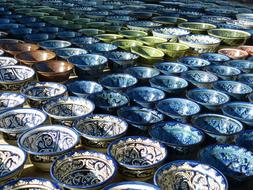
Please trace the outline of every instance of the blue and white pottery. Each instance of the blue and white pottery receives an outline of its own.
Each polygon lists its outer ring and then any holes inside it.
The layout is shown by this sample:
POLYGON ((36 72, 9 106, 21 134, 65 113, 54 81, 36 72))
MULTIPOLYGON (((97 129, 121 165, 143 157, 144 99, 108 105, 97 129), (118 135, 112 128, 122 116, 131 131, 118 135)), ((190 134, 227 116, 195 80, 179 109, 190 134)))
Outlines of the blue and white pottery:
POLYGON ((0 24, 0 30, 9 31, 12 29, 18 28, 22 28, 24 25, 13 23, 7 23, 5 24, 0 24))
POLYGON ((243 147, 252 152, 253 152, 253 130, 244 130, 242 131, 238 134, 237 135, 235 139, 235 144, 241 147, 243 147))
POLYGON ((130 124, 135 127, 141 130, 145 131, 152 125, 161 122, 164 118, 163 114, 162 114, 157 111, 153 109, 148 108, 144 108, 136 106, 128 107, 127 106, 120 108, 117 112, 118 116, 122 118, 130 124))
POLYGON ((184 79, 176 76, 172 76, 158 75, 160 76, 156 76, 150 79, 150 83, 151 87, 154 87, 164 91, 168 93, 181 93, 185 91, 188 86, 188 82, 184 79))
POLYGON ((215 168, 203 163, 195 161, 189 160, 177 160, 166 164, 159 168, 156 172, 154 178, 154 184, 161 188, 161 190, 171 190, 188 189, 188 187, 192 189, 210 190, 214 188, 217 190, 228 190, 228 183, 226 178, 220 171, 215 168))
POLYGON ((234 98, 239 100, 241 99, 245 99, 247 95, 249 95, 253 91, 251 87, 243 83, 235 81, 218 81, 213 84, 213 88, 221 92, 223 92, 234 98))
POLYGON ((204 54, 200 54, 200 58, 205 59, 213 64, 217 65, 222 64, 230 60, 231 59, 227 56, 222 54, 214 53, 202 53, 204 54))
POLYGON ((34 23, 38 21, 36 17, 23 17, 19 19, 15 19, 18 20, 19 23, 27 24, 32 23, 34 23))
POLYGON ((237 146, 228 144, 218 144, 216 145, 211 145, 200 150, 199 154, 198 155, 199 159, 203 162, 209 164, 218 169, 229 179, 233 181, 242 181, 249 180, 252 178, 253 174, 252 167, 253 169, 253 153, 242 147, 237 146))
POLYGON ((186 99, 180 98, 168 98, 170 99, 165 99, 159 102, 158 103, 156 106, 157 110, 171 118, 180 122, 184 122, 183 123, 187 122, 190 118, 191 117, 199 113, 200 111, 200 106, 196 103, 192 101, 186 99))
POLYGON ((61 124, 69 126, 71 126, 74 121, 81 118, 86 116, 92 113, 95 108, 95 105, 89 100, 84 98, 72 96, 62 96, 64 97, 60 97, 52 99, 51 99, 45 102, 42 108, 45 113, 50 116, 51 120, 52 123, 57 124, 61 124))
POLYGON ((156 186, 149 183, 142 182, 138 181, 124 181, 122 182, 114 183, 105 187, 103 190, 123 190, 127 189, 136 190, 160 190, 160 188, 156 186))
POLYGON ((100 42, 99 41, 99 39, 93 37, 89 37, 81 36, 83 37, 78 37, 71 39, 71 43, 72 43, 77 46, 83 48, 84 48, 92 44, 100 42))
POLYGON ((91 94, 99 92, 102 92, 103 88, 102 85, 99 84, 93 81, 86 81, 82 80, 80 81, 76 80, 78 81, 74 81, 67 84, 68 90, 71 94, 81 97, 86 98, 91 94))
POLYGON ((154 66, 157 69, 162 73, 166 75, 179 75, 184 72, 188 70, 188 67, 181 63, 177 62, 161 62, 163 63, 159 63, 154 66))
POLYGON ((15 146, 5 144, 1 144, 0 147, 0 165, 1 169, 0 176, 0 183, 4 183, 12 179, 19 177, 27 160, 27 156, 25 152, 19 148, 15 146))
POLYGON ((223 115, 215 114, 200 114, 202 115, 195 116, 192 120, 192 124, 196 127, 202 130, 210 137, 216 141, 220 143, 232 143, 236 135, 240 134, 240 133, 243 129, 243 125, 238 121, 229 117, 223 115))
POLYGON ((0 67, 0 90, 11 91, 19 91, 22 86, 29 82, 33 79, 35 75, 35 71, 31 68, 26 66, 20 65, 13 65, 15 66, 10 66, 0 67))
POLYGON ((100 190, 109 183, 115 176, 117 172, 117 164, 114 159, 109 156, 102 153, 91 151, 79 151, 75 152, 72 152, 62 156, 56 160, 54 162, 51 168, 50 172, 51 178, 61 186, 68 189, 73 190, 89 189, 96 190, 100 190))
POLYGON ((157 102, 165 98, 165 94, 163 91, 156 88, 154 88, 146 86, 140 86, 142 87, 137 87, 127 90, 127 94, 130 99, 130 100, 143 107, 149 108, 153 108, 157 102))
POLYGON ((226 115, 242 122, 250 126, 253 126, 253 104, 248 102, 232 102, 225 104, 222 108, 222 113, 226 115))
POLYGON ((77 37, 79 37, 81 34, 78 33, 73 31, 61 31, 63 32, 58 32, 57 34, 58 38, 62 39, 63 40, 69 39, 77 37))
POLYGON ((50 125, 46 126, 43 126, 31 129, 21 134, 18 140, 18 146, 24 151, 28 153, 31 161, 34 165, 36 167, 43 171, 49 171, 53 161, 62 155, 71 150, 78 144, 79 140, 79 135, 71 128, 63 126, 57 125, 50 125))
POLYGON ((40 42, 47 40, 53 40, 55 37, 55 35, 46 33, 31 33, 33 34, 28 34, 24 36, 24 38, 26 41, 35 43, 40 42))
POLYGON ((26 98, 22 95, 18 93, 6 92, 0 92, 0 113, 16 108, 20 107, 24 107, 23 106, 26 100, 26 98))
POLYGON ((118 162, 119 166, 119 173, 123 178, 128 179, 142 181, 147 180, 153 177, 154 173, 159 166, 164 162, 167 156, 167 151, 165 146, 161 143, 155 140, 150 139, 145 137, 133 136, 129 136, 113 141, 108 148, 107 153, 111 156, 118 162))
POLYGON ((42 27, 45 27, 46 25, 46 23, 44 22, 35 22, 31 23, 28 23, 25 25, 33 29, 33 33, 35 31, 40 31, 38 30, 42 27))
MULTIPOLYGON (((18 64, 18 61, 15 59, 11 57, 1 56, 0 57, 0 67, 11 66, 18 64)), ((4 51, 1 50, 0 53, 1 55, 4 54, 4 51)))
POLYGON ((250 73, 253 72, 253 59, 252 61, 250 60, 231 60, 233 61, 229 61, 227 64, 230 66, 237 68, 246 73, 250 73))
POLYGON ((33 28, 27 28, 23 27, 21 28, 15 28, 10 30, 10 32, 13 36, 14 34, 16 38, 21 38, 24 36, 22 35, 31 34, 33 30, 31 29, 33 28))
POLYGON ((57 54, 56 55, 64 59, 67 59, 71 57, 72 56, 79 55, 83 55, 88 53, 87 50, 79 48, 59 48, 61 49, 57 49, 53 51, 57 54))
POLYGON ((12 22, 12 20, 8 18, 1 18, 0 21, 2 24, 7 24, 11 22, 12 22))
POLYGON ((221 106, 230 101, 230 100, 229 96, 224 93, 221 92, 216 90, 201 88, 196 88, 187 92, 186 97, 191 100, 203 106, 212 111, 216 111, 220 110, 221 106))
POLYGON ((236 18, 239 20, 248 21, 253 22, 253 14, 251 13, 243 13, 239 14, 236 14, 236 18))
POLYGON ((195 69, 201 69, 211 64, 209 61, 195 56, 186 56, 188 57, 183 57, 179 59, 179 62, 185 65, 194 70, 195 69))
POLYGON ((140 21, 132 21, 127 23, 127 26, 130 30, 134 30, 147 31, 147 32, 150 31, 155 28, 163 26, 162 25, 162 24, 150 21, 142 21, 138 20, 140 21))
POLYGON ((94 44, 90 44, 92 45, 88 46, 87 50, 91 52, 92 53, 104 53, 116 50, 117 48, 118 47, 112 44, 106 43, 96 43, 94 44))
MULTIPOLYGON (((134 17, 133 17, 126 15, 115 15, 111 16, 107 16, 105 20, 108 22, 109 22, 121 25, 122 24, 128 23, 129 21, 133 21, 138 20, 134 17)), ((124 11, 123 9, 122 11, 124 11)))
POLYGON ((238 77, 239 82, 243 83, 252 87, 253 87, 253 74, 249 73, 245 73, 247 74, 240 74, 238 77))
POLYGON ((5 190, 23 189, 32 189, 55 190, 62 190, 59 186, 59 185, 47 179, 43 178, 28 177, 26 178, 21 178, 14 180, 12 180, 4 184, 5 185, 0 186, 0 189, 5 190))
POLYGON ((190 34, 190 32, 186 30, 178 28, 170 28, 164 27, 166 28, 159 28, 152 30, 152 32, 153 36, 166 39, 170 42, 176 42, 178 39, 178 37, 190 34))
POLYGON ((60 28, 58 27, 47 26, 45 27, 40 28, 40 31, 44 33, 58 33, 60 30, 60 28))
POLYGON ((212 65, 214 66, 209 66, 205 69, 208 71, 214 74, 219 77, 223 80, 235 80, 241 72, 240 70, 234 67, 222 65, 212 65))
POLYGON ((152 138, 157 140, 171 148, 173 150, 171 151, 176 150, 176 152, 181 153, 188 153, 196 150, 204 140, 204 133, 196 128, 189 125, 184 124, 176 122, 163 122, 153 125, 151 129, 150 127, 149 134, 152 138))
POLYGON ((86 117, 80 120, 76 121, 73 125, 74 129, 79 133, 82 138, 82 144, 88 148, 94 149, 95 148, 102 150, 106 149, 111 142, 122 137, 126 134, 128 128, 128 124, 122 119, 118 117, 112 115, 100 114, 94 114, 86 117))
POLYGON ((127 74, 120 73, 116 74, 110 74, 103 77, 99 79, 99 83, 106 88, 110 90, 117 91, 123 91, 127 89, 128 88, 132 87, 136 85, 138 81, 134 76, 127 74))
POLYGON ((71 43, 67 41, 59 40, 48 40, 46 41, 40 42, 39 45, 44 49, 52 50, 56 49, 65 48, 71 46, 71 43))

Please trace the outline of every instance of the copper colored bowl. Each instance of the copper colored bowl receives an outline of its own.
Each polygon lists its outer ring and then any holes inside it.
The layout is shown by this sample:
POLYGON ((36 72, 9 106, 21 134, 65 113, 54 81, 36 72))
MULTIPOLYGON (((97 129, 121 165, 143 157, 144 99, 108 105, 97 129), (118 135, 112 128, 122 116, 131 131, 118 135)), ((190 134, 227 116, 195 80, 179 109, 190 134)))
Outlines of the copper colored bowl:
POLYGON ((34 51, 39 49, 40 47, 38 45, 29 43, 16 43, 12 44, 4 44, 2 45, 2 49, 6 52, 14 56, 18 54, 18 53, 30 51, 34 51))
POLYGON ((217 52, 220 54, 226 55, 227 56, 231 58, 232 59, 238 60, 240 59, 244 59, 248 57, 249 55, 246 51, 239 49, 227 48, 223 48, 225 49, 221 49, 217 52))
POLYGON ((66 61, 56 60, 49 60, 51 61, 40 62, 35 64, 34 66, 37 72, 38 77, 39 81, 43 81, 60 82, 64 82, 68 80, 71 73, 74 67, 74 65, 66 61))
POLYGON ((250 55, 253 56, 253 46, 245 45, 244 46, 240 46, 239 48, 245 51, 250 55))
POLYGON ((30 66, 36 63, 50 60, 56 57, 56 54, 54 52, 46 50, 36 50, 34 51, 29 51, 20 53, 15 56, 16 59, 22 63, 30 66))

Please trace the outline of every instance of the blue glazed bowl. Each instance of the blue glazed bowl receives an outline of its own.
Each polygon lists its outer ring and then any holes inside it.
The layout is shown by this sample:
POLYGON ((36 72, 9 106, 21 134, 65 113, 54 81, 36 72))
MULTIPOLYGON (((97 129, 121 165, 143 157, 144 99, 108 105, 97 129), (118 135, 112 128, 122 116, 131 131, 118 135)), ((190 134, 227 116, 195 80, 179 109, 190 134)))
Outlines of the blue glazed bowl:
POLYGON ((34 42, 32 43, 41 42, 47 40, 52 40, 56 37, 55 36, 54 34, 42 33, 31 33, 33 34, 28 34, 24 36, 24 39, 29 42, 34 42))
POLYGON ((47 27, 42 27, 40 30, 41 32, 46 33, 56 33, 60 32, 61 29, 59 27, 45 26, 47 27))
POLYGON ((19 137, 18 142, 18 146, 23 150, 28 153, 31 161, 36 167, 43 171, 49 171, 53 161, 59 157, 67 152, 72 150, 79 142, 79 137, 77 133, 71 128, 63 126, 57 125, 49 125, 47 126, 43 126, 31 129, 25 132, 19 137))
POLYGON ((39 44, 43 49, 52 50, 63 48, 65 48, 71 46, 71 43, 67 41, 59 40, 48 40, 46 41, 40 42, 39 44))
POLYGON ((163 122, 153 125, 151 129, 150 127, 149 134, 152 138, 157 140, 171 148, 172 151, 175 151, 179 153, 188 153, 196 150, 204 140, 204 133, 201 131, 192 126, 176 122, 163 122))
POLYGON ((27 28, 23 27, 21 28, 15 28, 10 30, 10 32, 11 34, 16 36, 17 37, 23 37, 23 35, 30 34, 32 33, 32 28, 27 28))
POLYGON ((212 63, 212 64, 216 64, 217 65, 222 64, 230 60, 231 59, 227 56, 222 54, 214 53, 202 53, 204 54, 200 54, 200 58, 202 58, 212 63))
POLYGON ((223 115, 213 114, 200 114, 202 115, 195 116, 192 120, 192 124, 203 131, 212 139, 213 139, 219 143, 232 143, 236 135, 240 134, 240 133, 243 129, 243 125, 238 121, 229 117, 223 115))
POLYGON ((44 22, 36 22, 32 23, 28 23, 25 25, 33 29, 33 31, 39 32, 38 31, 40 30, 38 29, 46 26, 46 23, 44 22))
POLYGON ((12 29, 15 29, 24 27, 24 25, 13 23, 7 23, 5 24, 0 24, 0 30, 9 31, 12 29))
POLYGON ((205 69, 208 71, 214 74, 219 77, 223 80, 235 80, 241 72, 240 70, 234 67, 221 65, 212 65, 214 66, 209 66, 205 69))
POLYGON ((191 33, 187 30, 182 29, 178 28, 173 28, 163 27, 165 28, 161 28, 153 29, 152 32, 153 36, 166 39, 169 41, 167 42, 176 42, 178 39, 178 37, 190 34, 191 33))
POLYGON ((12 20, 8 18, 1 18, 0 21, 2 24, 7 24, 13 21, 14 20, 12 20))
POLYGON ((174 76, 170 76, 161 75, 157 76, 156 76, 150 79, 150 83, 151 87, 154 87, 164 91, 168 93, 180 93, 185 91, 188 86, 188 82, 184 79, 179 77, 174 76))
POLYGON ((137 87, 127 90, 127 94, 130 99, 130 100, 143 107, 149 108, 153 108, 157 102, 165 98, 165 94, 163 91, 156 88, 154 88, 146 86, 140 86, 142 87, 137 87))
POLYGON ((253 152, 252 143, 253 145, 253 130, 244 130, 242 131, 236 136, 235 140, 235 144, 241 147, 243 147, 252 152, 253 152))
POLYGON ((163 63, 159 63, 154 66, 157 69, 162 73, 166 75, 178 75, 188 70, 188 67, 181 63, 177 62, 161 62, 163 63))
POLYGON ((71 43, 72 43, 77 46, 83 48, 85 48, 92 44, 100 42, 99 41, 99 39, 93 37, 89 37, 81 36, 83 37, 78 37, 71 39, 71 43))
POLYGON ((50 173, 51 178, 55 181, 61 186, 68 189, 89 189, 100 190, 109 183, 115 176, 117 172, 117 164, 114 159, 102 153, 91 151, 80 151, 76 152, 72 152, 62 156, 56 160, 54 162, 51 168, 50 173), (77 176, 82 176, 83 180, 79 181, 75 181, 77 176), (89 163, 91 164, 84 164, 89 163), (102 166, 104 167, 97 167, 102 166))
POLYGON ((119 173, 123 178, 128 179, 133 179, 143 181, 152 178, 154 173, 159 166, 164 162, 167 156, 167 151, 165 146, 157 141, 145 137, 133 136, 129 136, 113 141, 108 148, 107 153, 111 156, 118 162, 119 166, 119 173))
POLYGON ((246 73, 250 73, 253 72, 253 61, 247 60, 231 60, 233 61, 229 61, 227 64, 230 66, 237 68, 246 73))
POLYGON ((180 62, 185 65, 194 70, 195 69, 201 69, 211 64, 210 62, 204 59, 198 57, 192 56, 186 56, 188 57, 183 57, 179 59, 179 63, 180 62))
POLYGON ((112 44, 106 43, 94 43, 96 44, 92 44, 86 49, 92 53, 104 53, 116 50, 117 48, 118 47, 112 44))
POLYGON ((132 21, 127 23, 127 27, 131 30, 137 30, 144 31, 148 32, 155 28, 163 26, 162 25, 162 24, 150 21, 144 21, 138 20, 140 21, 132 21))
POLYGON ((16 108, 21 107, 23 107, 23 105, 26 101, 25 95, 24 97, 22 94, 10 92, 1 92, 0 95, 0 113, 16 108))
POLYGON ((6 38, 8 35, 8 33, 4 32, 1 31, 0 34, 0 38, 6 38))
POLYGON ((16 178, 20 175, 27 160, 27 156, 25 152, 19 148, 15 146, 5 144, 1 144, 0 147, 0 163, 1 169, 0 178, 0 182, 1 184, 7 182, 12 179, 16 178))
POLYGON ((72 56, 79 55, 83 55, 88 53, 85 49, 77 48, 59 48, 61 49, 57 49, 53 51, 57 54, 56 55, 64 59, 68 59, 72 56))
POLYGON ((122 190, 126 189, 137 190, 143 189, 144 190, 160 190, 160 188, 151 184, 143 182, 135 181, 125 181, 123 182, 114 183, 112 184, 107 186, 102 190, 122 190))
POLYGON ((3 50, 0 50, 0 67, 9 66, 17 65, 18 63, 19 62, 15 59, 11 57, 1 56, 5 53, 4 52, 3 50))
POLYGON ((132 87, 137 84, 138 80, 134 77, 131 75, 127 74, 123 74, 119 73, 120 74, 113 74, 107 75, 99 79, 99 83, 106 88, 110 90, 117 91, 123 91, 131 87, 132 87))
POLYGON ((218 81, 213 84, 213 88, 221 92, 223 92, 232 97, 238 100, 247 98, 245 96, 249 95, 253 91, 251 87, 243 83, 235 81, 218 81))
POLYGON ((70 39, 77 37, 79 37, 81 34, 78 33, 73 31, 61 31, 63 32, 58 32, 57 35, 57 37, 63 40, 70 39))
POLYGON ((190 187, 193 189, 198 189, 198 188, 202 189, 211 190, 214 186, 218 190, 228 190, 228 183, 226 178, 220 171, 215 168, 197 161, 187 160, 177 160, 164 165, 157 170, 154 177, 154 184, 163 189, 167 189, 174 190, 183 189, 186 187, 190 187), (204 179, 200 181, 194 179, 200 179, 198 178, 204 179))
POLYGON ((240 74, 238 78, 239 82, 243 83, 252 87, 253 87, 253 74, 249 73, 245 73, 247 74, 240 74))
POLYGON ((99 84, 95 82, 91 81, 73 81, 75 82, 68 83, 67 86, 70 93, 77 96, 81 97, 86 98, 91 94, 95 93, 100 92, 103 90, 103 87, 99 84))
POLYGON ((221 92, 216 90, 200 88, 196 88, 187 92, 186 97, 191 100, 203 106, 212 111, 215 111, 220 110, 221 106, 230 101, 230 100, 229 96, 224 93, 221 92))
POLYGON ((226 144, 218 144, 216 145, 212 145, 205 148, 201 149, 198 156, 201 161, 205 163, 207 163, 218 169, 229 179, 233 181, 243 181, 248 180, 252 178, 253 172, 251 168, 253 167, 253 153, 244 148, 238 146, 226 144))
POLYGON ((39 20, 35 17, 23 17, 19 19, 15 19, 18 20, 19 23, 25 24, 34 23, 38 21, 39 20))
POLYGON ((159 102, 158 103, 156 106, 157 110, 171 118, 180 122, 184 122, 183 123, 187 122, 190 118, 191 117, 199 113, 200 111, 200 106, 196 103, 192 101, 186 99, 180 98, 168 98, 170 99, 165 99, 159 102))

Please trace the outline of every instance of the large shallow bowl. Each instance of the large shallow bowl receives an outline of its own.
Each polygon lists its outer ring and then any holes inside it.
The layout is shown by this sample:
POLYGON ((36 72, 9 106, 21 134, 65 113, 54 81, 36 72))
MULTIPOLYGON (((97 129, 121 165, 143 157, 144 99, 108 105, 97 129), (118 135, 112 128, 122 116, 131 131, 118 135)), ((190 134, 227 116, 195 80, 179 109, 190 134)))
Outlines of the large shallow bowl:
POLYGON ((253 56, 253 46, 251 46, 247 45, 249 46, 245 45, 244 46, 240 46, 239 48, 245 51, 250 55, 253 56))
POLYGON ((152 32, 153 36, 162 38, 166 39, 170 42, 176 42, 178 38, 179 37, 181 36, 190 34, 190 32, 186 30, 178 28, 170 28, 164 27, 166 28, 159 28, 152 30, 152 32))
POLYGON ((44 33, 31 33, 33 34, 28 34, 24 36, 24 38, 27 42, 36 43, 41 42, 47 40, 52 40, 56 37, 55 36, 54 34, 44 33))
POLYGON ((245 130, 241 131, 238 135, 237 133, 235 140, 235 144, 241 147, 243 147, 247 149, 252 152, 253 152, 252 144, 253 142, 253 131, 251 130, 245 130))
POLYGON ((95 37, 106 43, 109 43, 113 41, 118 39, 122 39, 124 37, 122 35, 114 34, 98 34, 100 35, 96 35, 95 37))
POLYGON ((122 49, 127 51, 131 50, 132 47, 141 46, 143 45, 143 43, 139 41, 130 39, 120 39, 113 41, 112 44, 122 49))
POLYGON ((222 65, 213 65, 208 67, 207 66, 206 70, 214 74, 219 77, 223 80, 235 80, 241 72, 240 70, 234 67, 222 65))
POLYGON ((155 171, 164 161, 166 159, 167 153, 165 146, 157 141, 144 137, 133 136, 131 137, 126 137, 113 141, 108 148, 108 154, 114 158, 118 162, 119 166, 119 172, 121 176, 127 179, 132 179, 145 180, 152 178, 155 171))
POLYGON ((156 64, 154 67, 160 71, 162 73, 166 75, 178 75, 188 70, 188 67, 181 63, 177 62, 163 62, 156 64))
POLYGON ((183 56, 180 60, 179 58, 179 62, 180 62, 185 65, 194 70, 195 69, 201 69, 205 67, 210 65, 211 63, 208 61, 204 59, 194 56, 188 56, 184 57, 183 56))
POLYGON ((135 30, 123 30, 119 32, 119 34, 126 38, 131 39, 135 39, 141 37, 147 36, 148 34, 147 32, 135 30))
POLYGON ((22 95, 17 93, 5 92, 1 92, 0 95, 0 113, 3 112, 8 111, 8 110, 20 107, 22 107, 26 100, 26 98, 22 95))
POLYGON ((218 190, 228 190, 228 184, 227 180, 223 174, 215 168, 197 161, 185 160, 177 160, 164 165, 156 171, 154 178, 154 184, 162 189, 166 190, 170 189, 171 190, 176 190, 185 188, 186 186, 195 189, 209 189, 214 187, 218 190), (196 178, 199 179, 200 177, 204 181, 195 180, 196 178))
POLYGON ((72 43, 77 46, 83 48, 84 48, 90 45, 91 44, 100 42, 99 41, 99 39, 93 37, 81 36, 83 37, 78 37, 71 39, 71 43, 72 43))
POLYGON ((250 73, 253 72, 253 61, 247 60, 234 60, 227 62, 228 65, 236 68, 237 68, 246 73, 250 73))
POLYGON ((182 18, 178 17, 162 16, 156 16, 158 17, 154 17, 153 16, 152 21, 162 24, 166 26, 166 25, 171 26, 176 26, 181 23, 186 22, 187 22, 187 19, 182 18))
POLYGON ((92 44, 88 47, 86 49, 92 53, 100 53, 100 54, 116 50, 117 48, 118 47, 109 43, 94 43, 96 44, 92 44))
POLYGON ((15 58, 4 56, 0 56, 0 67, 9 66, 17 65, 18 63, 18 62, 15 58))
POLYGON ((34 51, 40 48, 39 47, 39 46, 35 44, 25 43, 18 43, 16 44, 4 44, 2 47, 3 50, 8 53, 14 56, 18 54, 19 53, 29 51, 34 51))
POLYGON ((216 28, 216 26, 212 24, 207 23, 193 22, 184 22, 179 24, 179 28, 180 28, 190 31, 195 34, 205 34, 208 30, 216 28))
POLYGON ((202 53, 204 54, 200 54, 200 58, 204 59, 212 63, 212 64, 216 64, 217 65, 222 64, 230 60, 230 58, 225 55, 220 54, 216 53, 202 53))
POLYGON ((161 50, 170 58, 175 59, 183 57, 187 52, 189 49, 190 48, 186 45, 179 43, 161 43, 163 44, 159 44, 158 43, 157 48, 161 50))
POLYGON ((49 41, 44 41, 39 43, 40 46, 44 49, 53 50, 61 48, 65 48, 71 46, 71 43, 67 41, 57 40, 47 40, 49 41))
POLYGON ((245 51, 240 49, 230 48, 222 48, 224 49, 220 49, 219 48, 218 53, 221 54, 225 55, 234 60, 238 60, 245 59, 250 55, 245 51))
POLYGON ((72 56, 79 55, 83 55, 88 53, 85 49, 77 48, 59 48, 61 49, 57 49, 53 51, 57 54, 56 55, 64 59, 67 59, 71 57, 72 56))
POLYGON ((114 183, 105 187, 103 190, 122 190, 131 188, 129 189, 133 190, 141 190, 139 189, 146 190, 160 190, 160 188, 149 183, 142 182, 136 181, 124 181, 122 182, 114 183))
POLYGON ((131 47, 131 52, 136 54, 138 55, 145 60, 146 63, 147 61, 147 65, 149 62, 155 62, 163 59, 164 55, 163 51, 160 50, 152 47, 146 46, 137 46, 135 47, 131 47))
POLYGON ((153 22, 151 21, 132 21, 127 23, 127 27, 131 30, 139 30, 148 32, 155 28, 162 26, 162 24, 153 22))
POLYGON ((253 88, 253 74, 249 73, 244 73, 246 74, 240 74, 238 77, 239 82, 243 83, 247 85, 248 85, 253 88))
POLYGON ((117 172, 117 165, 115 161, 110 157, 102 153, 91 151, 79 151, 77 152, 73 152, 60 157, 53 164, 50 172, 51 178, 55 181, 61 186, 72 190, 77 189, 92 189, 97 190, 101 189, 113 179, 117 172), (76 181, 76 176, 80 176, 80 175, 84 177, 82 181, 76 181), (102 166, 104 167, 97 167, 102 166))
POLYGON ((61 40, 65 40, 68 39, 66 40, 70 39, 71 40, 73 38, 78 37, 82 34, 72 31, 61 31, 63 32, 58 32, 57 34, 58 38, 63 39, 61 40))
POLYGON ((141 42, 145 45, 150 46, 155 46, 162 43, 166 43, 167 41, 166 39, 152 36, 143 36, 145 37, 141 37, 137 39, 137 40, 141 42))

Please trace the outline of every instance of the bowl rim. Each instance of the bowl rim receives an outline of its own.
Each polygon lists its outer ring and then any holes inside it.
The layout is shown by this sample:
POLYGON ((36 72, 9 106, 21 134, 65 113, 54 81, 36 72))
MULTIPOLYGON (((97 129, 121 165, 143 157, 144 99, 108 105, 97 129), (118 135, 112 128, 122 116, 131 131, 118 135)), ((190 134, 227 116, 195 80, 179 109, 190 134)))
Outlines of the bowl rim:
POLYGON ((247 39, 251 37, 251 34, 248 32, 240 30, 234 29, 233 29, 218 28, 214 29, 208 30, 208 35, 218 38, 225 39, 247 39), (238 32, 244 34, 246 35, 243 37, 230 37, 222 36, 215 34, 213 34, 213 31, 223 31, 238 32))
POLYGON ((211 29, 209 28, 193 28, 188 25, 194 26, 192 25, 205 25, 209 27, 213 27, 211 28, 214 29, 216 28, 216 25, 210 23, 204 22, 185 22, 181 23, 177 26, 180 28, 193 31, 206 31, 211 29), (184 26, 186 23, 188 26, 189 27, 184 26))
POLYGON ((241 74, 241 70, 235 67, 228 65, 210 65, 205 68, 208 72, 211 72, 219 76, 229 77, 236 76, 240 75, 241 74), (213 72, 212 68, 219 68, 230 69, 232 72, 232 70, 238 72, 233 74, 231 72, 229 75, 227 74, 215 72, 213 72))
POLYGON ((169 72, 169 74, 180 74, 180 73, 188 71, 189 69, 188 67, 180 62, 171 62, 165 61, 167 62, 161 62, 154 65, 154 67, 158 70, 163 73, 163 72, 166 73, 169 71, 167 70, 163 70, 158 67, 163 65, 167 66, 165 65, 175 65, 173 66, 177 65, 180 66, 180 67, 185 69, 184 71, 180 72, 169 72))
POLYGON ((189 44, 192 46, 192 45, 197 46, 195 45, 200 46, 218 46, 221 42, 222 41, 218 38, 214 36, 212 36, 208 34, 190 34, 186 35, 182 35, 178 37, 178 39, 180 43, 189 44), (190 37, 192 36, 203 37, 211 38, 212 40, 216 40, 216 42, 205 43, 203 44, 197 42, 193 42, 183 38, 190 37))
MULTIPOLYGON (((142 69, 155 72, 155 75, 150 77, 152 78, 152 77, 157 76, 161 73, 160 72, 158 69, 152 67, 140 66, 133 66, 129 67, 124 71, 132 75, 132 72, 130 72, 137 69, 138 71, 139 69, 144 70, 142 69)), ((151 78, 149 77, 147 78, 148 77, 142 78, 144 77, 134 76, 138 79, 146 79, 151 78)))
POLYGON ((244 146, 239 145, 242 144, 237 141, 244 140, 242 141, 247 140, 242 138, 246 138, 243 136, 246 134, 250 134, 248 135, 252 134, 253 136, 253 130, 252 129, 248 129, 248 130, 239 131, 241 132, 239 134, 235 136, 235 145, 243 147, 244 146))
POLYGON ((67 83, 66 82, 66 86, 68 90, 69 91, 74 94, 79 95, 77 96, 82 95, 88 94, 86 95, 93 94, 91 93, 81 93, 74 90, 72 85, 74 85, 78 83, 90 83, 95 85, 99 87, 100 89, 101 90, 97 92, 99 92, 103 91, 103 86, 97 82, 89 80, 73 80, 75 81, 71 81, 67 83))
POLYGON ((58 43, 62 43, 66 45, 64 47, 60 47, 60 48, 69 47, 73 44, 72 43, 66 40, 58 40, 52 39, 54 40, 47 40, 39 42, 38 45, 44 49, 49 50, 49 51, 52 50, 59 49, 59 47, 45 46, 45 43, 53 43, 51 42, 55 43, 53 42, 58 43))
POLYGON ((18 64, 18 60, 13 57, 7 56, 1 56, 5 53, 4 52, 5 51, 0 49, 0 60, 1 62, 1 59, 6 59, 4 60, 9 59, 15 62, 14 65, 6 65, 9 66, 13 66, 18 64), (4 53, 2 54, 1 55, 2 52, 4 53))
POLYGON ((113 183, 103 188, 103 190, 112 190, 112 188, 114 188, 118 186, 125 185, 135 185, 139 186, 139 185, 141 186, 142 185, 152 189, 149 190, 160 190, 160 188, 159 187, 149 183, 138 181, 122 181, 120 182, 113 183))
POLYGON ((21 52, 17 54, 16 54, 14 58, 21 62, 30 63, 35 63, 48 61, 54 59, 56 56, 57 55, 53 52, 49 50, 41 50, 37 49, 39 50, 29 51, 21 52), (20 55, 27 54, 32 54, 36 52, 40 52, 43 53, 43 52, 47 54, 51 54, 52 56, 52 58, 48 59, 47 57, 47 59, 43 61, 39 60, 40 61, 36 60, 38 61, 34 60, 35 61, 27 60, 19 58, 20 55))
POLYGON ((205 84, 211 84, 219 80, 218 79, 218 78, 215 74, 201 70, 187 70, 189 71, 184 71, 186 72, 181 73, 181 77, 188 81, 192 83, 205 84), (211 75, 216 79, 213 81, 205 81, 201 82, 203 81, 198 81, 194 79, 193 80, 191 79, 188 78, 190 77, 186 76, 190 73, 194 73, 195 72, 206 74, 211 75))
POLYGON ((40 62, 36 62, 38 63, 34 64, 34 67, 37 73, 40 74, 48 75, 57 74, 61 74, 65 73, 63 74, 69 73, 73 70, 74 66, 73 64, 67 61, 63 60, 56 60, 53 59, 49 60, 40 62), (71 67, 67 70, 62 72, 50 71, 49 72, 45 71, 41 71, 38 67, 37 65, 41 64, 50 63, 52 62, 64 62, 66 63, 71 67))
POLYGON ((164 57, 165 55, 163 51, 159 49, 153 47, 141 45, 142 46, 135 46, 130 48, 132 53, 139 55, 139 56, 144 58, 147 59, 160 59, 164 57), (139 52, 140 49, 148 49, 152 51, 155 51, 158 55, 159 56, 155 55, 157 56, 149 55, 144 55, 144 54, 139 52))
POLYGON ((163 88, 164 90, 166 89, 170 91, 176 90, 180 90, 180 89, 182 90, 188 87, 189 85, 188 81, 183 78, 177 76, 169 75, 158 75, 156 76, 155 76, 149 79, 149 82, 151 86, 152 87, 160 89, 163 88), (161 79, 170 80, 170 79, 178 81, 182 81, 180 82, 184 83, 184 86, 180 87, 177 86, 176 88, 171 88, 162 84, 163 85, 157 84, 155 84, 155 82, 158 78, 158 80, 161 79))
POLYGON ((196 56, 184 56, 185 57, 181 57, 179 60, 179 62, 186 65, 186 66, 192 68, 190 67, 195 68, 193 67, 197 68, 201 68, 206 67, 211 65, 211 62, 203 58, 196 56), (198 60, 202 62, 203 64, 203 62, 207 64, 204 65, 199 65, 201 66, 197 65, 189 65, 188 62, 190 60, 198 60))

